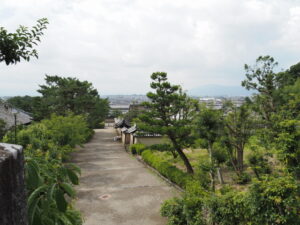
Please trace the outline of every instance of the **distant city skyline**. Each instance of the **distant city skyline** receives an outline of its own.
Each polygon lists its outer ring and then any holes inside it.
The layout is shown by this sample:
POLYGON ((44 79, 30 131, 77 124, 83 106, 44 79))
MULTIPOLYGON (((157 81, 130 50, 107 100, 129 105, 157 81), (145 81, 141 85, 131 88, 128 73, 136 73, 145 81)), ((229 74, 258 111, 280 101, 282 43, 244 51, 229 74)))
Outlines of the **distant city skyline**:
POLYGON ((184 90, 201 93, 201 87, 209 92, 213 90, 212 86, 218 86, 215 92, 231 95, 230 92, 243 95, 245 91, 240 88, 240 84, 246 75, 242 66, 246 63, 252 65, 257 57, 261 55, 272 55, 279 64, 277 71, 286 69, 300 61, 299 55, 300 49, 300 2, 292 0, 251 0, 247 1, 231 0, 205 0, 201 1, 195 0, 186 1, 182 0, 134 0, 130 1, 118 0, 111 1, 105 0, 66 0, 62 1, 54 0, 37 1, 33 0, 2 0, 0 10, 1 26, 5 27, 10 32, 14 32, 20 24, 30 27, 35 24, 37 19, 47 17, 50 23, 42 38, 37 49, 39 53, 39 59, 8 66, 0 63, 0 96, 31 95, 37 95, 36 91, 44 81, 45 74, 76 77, 91 82, 101 95, 116 94, 146 94, 149 90, 150 76, 153 72, 164 71, 168 73, 169 78, 172 83, 182 85, 184 90))

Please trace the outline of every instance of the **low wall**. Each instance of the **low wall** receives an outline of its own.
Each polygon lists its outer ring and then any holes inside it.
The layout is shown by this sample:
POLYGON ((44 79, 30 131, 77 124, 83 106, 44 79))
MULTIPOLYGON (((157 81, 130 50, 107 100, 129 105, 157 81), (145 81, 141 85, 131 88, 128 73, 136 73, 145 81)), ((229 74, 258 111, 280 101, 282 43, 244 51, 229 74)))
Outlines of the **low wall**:
POLYGON ((0 143, 0 225, 27 225, 27 218, 26 214, 27 210, 27 206, 25 186, 24 177, 24 161, 23 150, 22 146, 0 143))

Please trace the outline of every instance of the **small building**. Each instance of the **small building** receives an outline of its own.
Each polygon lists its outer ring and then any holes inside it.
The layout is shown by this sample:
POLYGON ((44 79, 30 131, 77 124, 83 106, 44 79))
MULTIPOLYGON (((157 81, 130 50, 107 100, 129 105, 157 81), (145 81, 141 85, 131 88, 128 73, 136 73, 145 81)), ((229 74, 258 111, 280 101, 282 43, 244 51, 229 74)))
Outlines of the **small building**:
POLYGON ((142 104, 133 103, 129 105, 129 111, 139 111, 140 112, 146 110, 146 107, 142 104))
POLYGON ((31 123, 32 122, 32 118, 29 114, 24 111, 13 107, 8 104, 0 102, 0 119, 2 119, 6 124, 6 129, 10 129, 11 127, 15 126, 15 122, 18 125, 27 125, 31 123))
POLYGON ((114 129, 115 127, 118 135, 119 136, 121 136, 122 132, 122 128, 129 128, 130 126, 129 122, 127 122, 127 121, 123 119, 119 119, 115 118, 115 120, 114 129))
POLYGON ((112 111, 117 110, 121 112, 123 113, 121 114, 124 114, 128 112, 129 110, 129 105, 112 105, 114 104, 110 105, 110 113, 112 113, 112 111))
POLYGON ((136 125, 133 126, 125 130, 122 134, 122 143, 125 145, 129 145, 130 143, 131 137, 137 130, 136 125))

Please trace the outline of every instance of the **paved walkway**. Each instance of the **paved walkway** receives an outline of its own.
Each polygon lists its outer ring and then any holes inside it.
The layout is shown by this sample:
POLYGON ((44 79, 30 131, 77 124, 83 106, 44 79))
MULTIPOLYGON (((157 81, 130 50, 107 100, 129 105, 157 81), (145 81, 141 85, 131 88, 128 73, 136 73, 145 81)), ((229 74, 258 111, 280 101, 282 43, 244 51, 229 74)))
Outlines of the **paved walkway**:
POLYGON ((166 224, 166 220, 160 216, 159 210, 161 204, 164 200, 176 195, 176 191, 157 176, 151 172, 142 164, 125 152, 123 146, 118 142, 113 142, 113 138, 115 134, 114 128, 97 130, 92 140, 88 143, 80 150, 73 155, 73 160, 82 170, 82 175, 80 179, 80 184, 77 188, 78 199, 76 203, 76 208, 82 211, 85 221, 84 225, 162 225, 166 224))

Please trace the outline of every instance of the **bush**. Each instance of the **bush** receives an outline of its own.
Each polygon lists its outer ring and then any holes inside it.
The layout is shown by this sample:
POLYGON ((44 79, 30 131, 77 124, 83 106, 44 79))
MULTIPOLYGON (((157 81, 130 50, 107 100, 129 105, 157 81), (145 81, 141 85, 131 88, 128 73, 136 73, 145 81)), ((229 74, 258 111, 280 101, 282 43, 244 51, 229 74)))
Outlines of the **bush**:
MULTIPOLYGON (((18 143, 24 146, 25 162, 25 169, 26 187, 28 195, 28 216, 30 225, 39 224, 60 224, 81 225, 82 223, 80 212, 74 209, 72 200, 76 198, 73 186, 78 184, 78 177, 80 173, 80 168, 70 163, 64 163, 64 161, 74 149, 75 146, 83 144, 90 136, 92 132, 88 127, 85 117, 71 114, 66 116, 62 116, 52 115, 50 119, 43 120, 39 123, 35 123, 23 129, 18 131, 17 137, 18 143)), ((6 142, 10 142, 14 141, 14 135, 11 135, 12 132, 8 132, 4 138, 6 142)))
POLYGON ((143 151, 147 148, 144 144, 142 144, 136 143, 138 144, 134 144, 130 145, 129 149, 132 154, 134 155, 136 154, 141 155, 143 151))
POLYGON ((195 181, 188 182, 186 187, 186 191, 183 198, 175 198, 166 201, 162 204, 161 209, 161 215, 168 218, 168 225, 187 225, 185 224, 194 225, 206 225, 204 216, 205 212, 204 204, 208 196, 206 191, 200 187, 199 182, 195 181))
POLYGON ((185 219, 184 210, 183 205, 184 207, 183 200, 184 199, 178 198, 174 198, 167 200, 161 205, 161 209, 160 211, 162 216, 168 218, 168 222, 167 225, 185 225, 187 224, 185 219))
POLYGON ((105 127, 105 123, 104 122, 100 122, 97 128, 100 129, 104 129, 105 127))
POLYGON ((257 151, 253 151, 248 155, 248 159, 249 163, 257 178, 260 178, 260 175, 263 174, 270 174, 271 172, 271 168, 265 155, 265 154, 262 153, 257 151))
POLYGON ((173 145, 166 143, 162 144, 155 144, 150 146, 149 148, 152 150, 154 150, 162 152, 170 152, 172 155, 174 159, 176 159, 178 155, 174 147, 173 146, 173 145))
POLYGON ((190 175, 184 172, 176 167, 165 161, 158 156, 154 154, 151 150, 146 150, 142 152, 142 157, 145 162, 156 169, 162 175, 178 185, 179 186, 183 188, 186 186, 187 182, 193 179, 190 175))
POLYGON ((239 175, 237 175, 237 174, 233 176, 234 183, 235 181, 238 184, 243 184, 241 185, 249 183, 251 181, 251 177, 248 173, 244 172, 239 175))
POLYGON ((161 214, 169 219, 169 225, 205 225, 209 224, 228 225, 239 225, 243 224, 260 225, 289 225, 300 224, 300 217, 299 213, 300 207, 299 184, 291 177, 286 177, 262 177, 262 181, 256 180, 250 186, 248 190, 242 191, 227 187, 220 190, 220 192, 208 192, 201 188, 198 182, 190 182, 186 187, 186 192, 182 198, 176 198, 167 201, 162 205, 161 214))
POLYGON ((286 175, 281 177, 267 177, 260 181, 256 180, 250 187, 249 190, 246 201, 247 200, 249 219, 253 225, 268 224, 281 225, 285 225, 300 224, 300 216, 299 214, 300 210, 299 185, 295 179, 286 175))
POLYGON ((173 146, 170 144, 164 143, 166 144, 154 144, 149 147, 151 150, 162 151, 160 152, 166 151, 170 151, 175 150, 173 146))

